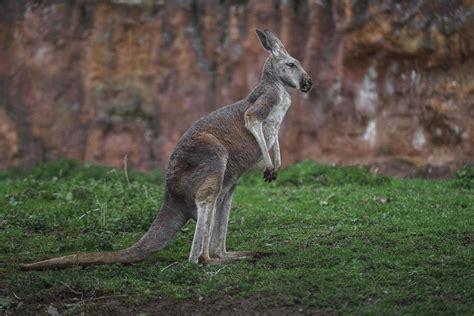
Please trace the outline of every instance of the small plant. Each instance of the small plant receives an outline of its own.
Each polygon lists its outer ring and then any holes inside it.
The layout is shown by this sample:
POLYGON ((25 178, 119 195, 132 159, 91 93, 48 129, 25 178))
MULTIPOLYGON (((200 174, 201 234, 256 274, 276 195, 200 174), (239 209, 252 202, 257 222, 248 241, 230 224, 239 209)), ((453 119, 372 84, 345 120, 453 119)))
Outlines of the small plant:
POLYGON ((459 169, 456 173, 454 179, 455 177, 455 182, 456 186, 466 189, 474 189, 474 165, 470 165, 472 166, 465 166, 459 169))
POLYGON ((324 186, 358 185, 363 185, 376 186, 389 184, 391 178, 381 175, 370 174, 368 167, 349 166, 339 167, 335 167, 317 163, 309 160, 292 165, 283 171, 276 185, 293 185, 297 186, 301 185, 324 186))

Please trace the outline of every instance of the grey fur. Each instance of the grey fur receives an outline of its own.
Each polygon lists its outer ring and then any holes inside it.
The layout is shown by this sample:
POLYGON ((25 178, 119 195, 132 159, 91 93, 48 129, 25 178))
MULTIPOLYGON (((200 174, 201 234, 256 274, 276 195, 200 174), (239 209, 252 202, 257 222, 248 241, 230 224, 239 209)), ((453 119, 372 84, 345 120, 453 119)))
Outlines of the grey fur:
POLYGON ((182 136, 170 158, 166 174, 164 203, 157 217, 149 229, 137 243, 126 249, 114 252, 76 254, 47 260, 30 264, 20 265, 24 269, 40 269, 78 265, 105 264, 114 262, 129 263, 141 261, 153 253, 163 248, 180 228, 190 219, 195 219, 197 223, 189 259, 193 262, 222 263, 256 254, 252 252, 227 252, 225 242, 233 192, 241 175, 263 158, 265 164, 264 179, 269 182, 275 180, 281 164, 278 133, 282 121, 291 103, 291 98, 285 87, 292 87, 307 92, 311 87, 312 81, 299 62, 290 56, 277 36, 273 32, 256 30, 262 45, 271 53, 264 65, 260 82, 247 97, 213 112, 200 119, 182 136), (268 151, 273 150, 273 162, 268 151))

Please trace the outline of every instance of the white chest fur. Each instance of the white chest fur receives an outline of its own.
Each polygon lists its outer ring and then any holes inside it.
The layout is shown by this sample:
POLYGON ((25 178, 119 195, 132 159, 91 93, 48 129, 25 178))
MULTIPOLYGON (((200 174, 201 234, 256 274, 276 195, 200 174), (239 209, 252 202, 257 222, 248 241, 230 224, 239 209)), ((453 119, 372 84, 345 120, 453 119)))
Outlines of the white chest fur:
POLYGON ((273 145, 278 136, 278 132, 281 124, 291 104, 291 99, 289 94, 286 90, 282 89, 280 97, 280 103, 274 106, 273 106, 272 110, 268 116, 263 123, 263 131, 268 148, 270 149, 273 145))

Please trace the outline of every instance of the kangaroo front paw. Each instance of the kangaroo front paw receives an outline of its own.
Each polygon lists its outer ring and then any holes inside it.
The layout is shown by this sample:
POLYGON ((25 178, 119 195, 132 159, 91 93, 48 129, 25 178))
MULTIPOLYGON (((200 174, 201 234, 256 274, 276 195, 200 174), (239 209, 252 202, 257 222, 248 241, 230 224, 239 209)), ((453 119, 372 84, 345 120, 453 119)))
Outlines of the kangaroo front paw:
POLYGON ((271 167, 273 168, 266 168, 264 172, 264 181, 269 183, 277 179, 277 176, 278 172, 275 168, 271 167))

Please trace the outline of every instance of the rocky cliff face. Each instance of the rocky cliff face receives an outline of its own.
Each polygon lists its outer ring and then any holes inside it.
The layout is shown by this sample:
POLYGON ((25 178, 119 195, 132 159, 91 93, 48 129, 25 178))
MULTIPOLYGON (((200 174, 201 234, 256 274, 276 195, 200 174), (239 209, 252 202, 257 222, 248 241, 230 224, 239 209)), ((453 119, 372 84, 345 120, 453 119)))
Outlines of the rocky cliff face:
POLYGON ((474 163, 474 0, 391 1, 387 0, 253 1, 158 1, 136 0, 96 1, 10 1, 0 2, 0 168, 31 165, 40 161, 64 156, 121 167, 125 154, 132 168, 145 169, 165 165, 179 137, 197 119, 206 113, 244 97, 258 82, 261 68, 266 56, 255 36, 254 28, 268 28, 279 34, 291 54, 298 58, 316 81, 316 86, 307 97, 292 91, 293 103, 280 134, 284 164, 310 158, 329 163, 371 163, 396 159, 418 165, 459 162, 474 163))

